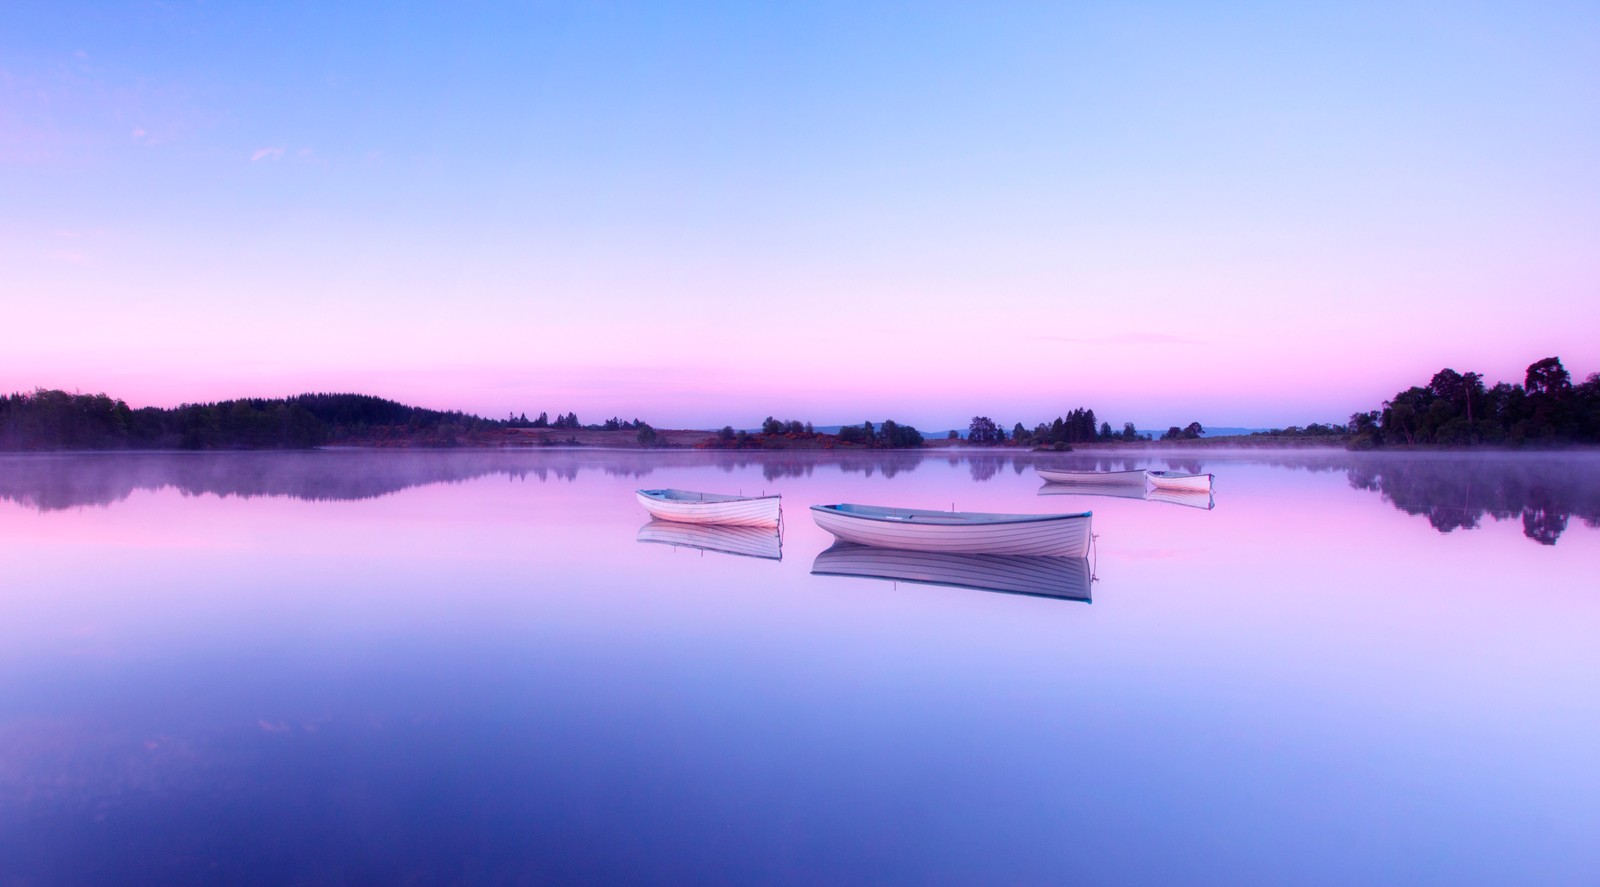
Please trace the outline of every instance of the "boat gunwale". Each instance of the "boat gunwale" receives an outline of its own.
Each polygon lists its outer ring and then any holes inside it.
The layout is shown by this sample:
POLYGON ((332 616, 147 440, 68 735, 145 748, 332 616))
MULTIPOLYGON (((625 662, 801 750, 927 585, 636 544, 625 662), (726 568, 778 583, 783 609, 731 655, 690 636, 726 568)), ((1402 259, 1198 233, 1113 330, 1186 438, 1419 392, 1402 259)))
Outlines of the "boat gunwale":
POLYGON ((1048 484, 1066 486, 1089 484, 1135 486, 1142 482, 1148 483, 1149 470, 1144 468, 1111 471, 1083 470, 1068 468, 1058 468, 1035 465, 1034 469, 1037 476, 1048 484))
POLYGON ((1151 469, 1141 468, 1137 469, 1101 470, 1083 470, 1071 468, 1062 468, 1034 465, 1034 470, 1038 473, 1051 472, 1049 473, 1075 474, 1087 476, 1111 476, 1148 473, 1151 469))
POLYGON ((809 508, 815 512, 897 525, 910 525, 930 527, 973 527, 1075 520, 1092 517, 1093 512, 1034 515, 1000 514, 976 512, 949 512, 919 509, 893 509, 881 506, 871 506, 854 503, 837 503, 828 505, 813 505, 809 508), (878 509, 885 514, 872 514, 838 510, 843 506, 878 509), (945 518, 937 521, 930 520, 916 521, 919 516, 925 518, 945 518), (964 520, 960 518, 980 518, 977 520, 964 520), (904 517, 893 516, 904 513, 904 517))
POLYGON ((636 494, 655 501, 686 504, 728 504, 740 502, 752 502, 773 499, 781 499, 781 494, 750 496, 710 493, 672 488, 663 488, 659 489, 637 489, 636 494), (671 493, 691 494, 697 498, 678 498, 661 494, 671 493), (708 496, 715 498, 704 498, 708 496))

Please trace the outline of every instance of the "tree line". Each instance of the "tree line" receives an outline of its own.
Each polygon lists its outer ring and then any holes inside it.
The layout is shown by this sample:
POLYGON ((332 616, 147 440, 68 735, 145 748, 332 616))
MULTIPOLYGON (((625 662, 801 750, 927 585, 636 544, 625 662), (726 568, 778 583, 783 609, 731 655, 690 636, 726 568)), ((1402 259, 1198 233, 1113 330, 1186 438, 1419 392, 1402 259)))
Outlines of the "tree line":
POLYGON ((1481 374, 1445 368, 1434 375, 1426 386, 1412 386, 1384 402, 1381 409, 1351 415, 1349 424, 1352 448, 1367 449, 1389 446, 1442 445, 1546 446, 1579 443, 1600 443, 1600 373, 1593 373, 1576 385, 1558 357, 1549 357, 1528 365, 1522 384, 1502 382, 1486 388, 1481 374))
POLYGON ((781 420, 769 415, 763 422, 759 434, 724 426, 708 444, 715 448, 766 448, 774 445, 773 438, 808 439, 822 441, 824 446, 831 446, 833 441, 847 445, 881 449, 913 448, 922 446, 925 438, 915 427, 886 419, 876 427, 870 420, 858 425, 841 426, 836 436, 817 432, 811 421, 781 420))
MULTIPOLYGON (((1131 441, 1152 439, 1150 434, 1141 434, 1131 422, 1124 423, 1120 431, 1113 430, 1109 422, 1097 422, 1094 410, 1080 407, 1049 422, 1039 422, 1031 430, 1018 421, 1008 433, 1003 424, 985 416, 974 416, 969 424, 967 439, 969 443, 984 445, 1015 445, 1065 449, 1072 444, 1102 441, 1131 441)), ((950 435, 953 439, 959 434, 953 430, 950 435)), ((1190 426, 1199 429, 1198 422, 1190 426)))
POLYGON ((434 443, 448 444, 460 436, 505 425, 458 411, 440 411, 410 406, 369 395, 314 393, 278 399, 249 398, 166 408, 130 408, 124 401, 101 394, 81 394, 42 389, 0 397, 0 450, 68 449, 280 449, 307 448, 364 438, 377 429, 423 437, 434 443))
POLYGON ((913 426, 900 424, 890 419, 885 419, 876 429, 870 421, 863 422, 860 426, 841 426, 838 436, 841 442, 880 448, 913 448, 923 446, 924 436, 913 426))
POLYGON ((635 431, 640 444, 657 444, 657 431, 642 420, 612 418, 600 424, 582 425, 574 411, 552 418, 542 412, 531 421, 525 413, 496 421, 460 411, 442 411, 412 406, 374 396, 344 393, 308 393, 280 399, 249 398, 165 408, 130 408, 124 401, 104 395, 41 389, 0 396, 0 450, 111 449, 288 449, 401 438, 431 445, 450 446, 471 435, 506 428, 538 428, 635 431))

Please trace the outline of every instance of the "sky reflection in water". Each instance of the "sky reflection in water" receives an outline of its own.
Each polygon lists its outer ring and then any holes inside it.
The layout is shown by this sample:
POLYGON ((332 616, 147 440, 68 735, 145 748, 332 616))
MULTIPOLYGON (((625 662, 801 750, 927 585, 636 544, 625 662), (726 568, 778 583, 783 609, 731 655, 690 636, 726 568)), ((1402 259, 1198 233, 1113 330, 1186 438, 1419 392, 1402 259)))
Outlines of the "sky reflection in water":
POLYGON ((857 457, 563 451, 0 457, 0 880, 476 880, 933 883, 1592 883, 1600 879, 1599 647, 1600 463, 1592 458, 1225 454, 1169 464, 1218 474, 1215 510, 1106 496, 1043 495, 1031 464, 1167 467, 1166 459, 897 453, 857 457), (810 523, 806 505, 837 500, 978 511, 1095 511, 1097 545, 1092 603, 809 573, 832 539, 810 523), (638 542, 647 520, 630 493, 648 475, 650 485, 785 494, 782 561, 638 542))

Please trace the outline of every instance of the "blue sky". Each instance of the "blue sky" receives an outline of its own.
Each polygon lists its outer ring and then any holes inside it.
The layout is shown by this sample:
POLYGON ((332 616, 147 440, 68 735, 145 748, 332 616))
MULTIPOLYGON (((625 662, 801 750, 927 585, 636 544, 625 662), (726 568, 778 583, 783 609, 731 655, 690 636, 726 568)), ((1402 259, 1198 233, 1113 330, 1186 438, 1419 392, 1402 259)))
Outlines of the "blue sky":
POLYGON ((828 423, 889 415, 937 428, 979 413, 1030 423, 1085 404, 1113 422, 1273 425, 1341 418, 1449 365, 1515 381, 1528 362, 1558 353, 1579 376, 1600 369, 1600 102, 1600 8, 1592 4, 1466 5, 565 4, 454 6, 53 3, 12 6, 0 51, 0 299, 24 336, 0 354, 0 386, 99 389, 142 403, 353 389, 446 408, 639 415, 659 424, 749 424, 772 412, 828 423))

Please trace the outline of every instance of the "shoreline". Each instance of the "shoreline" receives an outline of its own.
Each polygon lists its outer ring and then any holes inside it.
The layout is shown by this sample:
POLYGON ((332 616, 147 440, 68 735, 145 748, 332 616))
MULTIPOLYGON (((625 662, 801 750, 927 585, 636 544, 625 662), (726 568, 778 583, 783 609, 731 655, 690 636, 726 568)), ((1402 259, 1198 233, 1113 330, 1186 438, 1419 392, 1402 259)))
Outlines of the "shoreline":
POLYGON ((915 447, 876 447, 851 444, 836 446, 799 446, 700 447, 677 444, 647 446, 638 443, 602 442, 503 443, 473 442, 446 444, 423 440, 379 444, 343 442, 313 447, 151 448, 108 449, 104 448, 0 449, 0 458, 20 456, 253 454, 410 452, 455 453, 618 452, 676 454, 693 452, 751 456, 770 454, 859 455, 924 453, 930 456, 968 455, 975 456, 1055 456, 1160 455, 1187 454, 1194 456, 1246 453, 1254 451, 1344 454, 1354 456, 1425 455, 1514 455, 1547 456, 1600 454, 1600 445, 1572 444, 1544 447, 1509 447, 1484 445, 1465 447, 1429 445, 1351 449, 1338 442, 1253 441, 1245 436, 1205 440, 1084 443, 1066 451, 1008 445, 954 444, 941 440, 938 444, 915 447))

